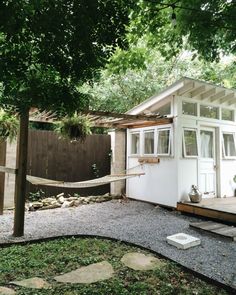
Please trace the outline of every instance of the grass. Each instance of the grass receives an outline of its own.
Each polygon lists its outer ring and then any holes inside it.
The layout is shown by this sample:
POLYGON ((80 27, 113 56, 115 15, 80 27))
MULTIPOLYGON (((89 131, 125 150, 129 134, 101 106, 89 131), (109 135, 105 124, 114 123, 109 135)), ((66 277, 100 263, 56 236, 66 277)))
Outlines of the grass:
POLYGON ((120 242, 91 238, 65 238, 51 241, 34 244, 18 245, 11 246, 0 250, 0 285, 7 286, 10 281, 24 279, 36 276, 43 278, 52 284, 52 288, 47 290, 36 290, 19 287, 14 287, 18 294, 26 295, 30 294, 65 295, 79 294, 84 295, 141 295, 170 294, 221 295, 228 294, 225 290, 221 289, 195 277, 191 274, 184 271, 183 269, 172 262, 168 261, 161 268, 150 271, 135 271, 127 268, 120 261, 123 255, 129 252, 135 252, 150 253, 135 247, 120 242), (115 270, 115 275, 112 279, 97 283, 87 285, 77 284, 67 284, 59 283, 53 280, 54 276, 71 271, 79 267, 102 261, 106 260, 112 264, 115 270))

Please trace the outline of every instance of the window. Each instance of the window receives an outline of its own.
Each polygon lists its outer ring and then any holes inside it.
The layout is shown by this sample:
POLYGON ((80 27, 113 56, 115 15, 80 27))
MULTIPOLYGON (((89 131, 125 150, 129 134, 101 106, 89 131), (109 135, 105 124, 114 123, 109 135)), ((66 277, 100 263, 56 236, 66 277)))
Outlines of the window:
POLYGON ((160 129, 158 132, 158 137, 157 154, 160 155, 169 155, 170 153, 170 129, 160 129))
POLYGON ((224 157, 236 157, 235 139, 235 137, 233 133, 223 133, 223 153, 224 157))
POLYGON ((185 157, 189 157, 198 156, 197 136, 196 130, 190 129, 184 129, 184 155, 185 157))
POLYGON ((214 150, 213 151, 214 145, 213 146, 214 139, 213 141, 214 135, 212 131, 205 130, 201 130, 200 133, 201 152, 201 157, 204 158, 213 158, 214 150))
POLYGON ((221 112, 222 116, 222 120, 233 121, 234 121, 234 111, 229 109, 225 109, 223 107, 221 112))
POLYGON ((140 154, 140 134, 138 133, 132 133, 131 136, 131 154, 140 154))
POLYGON ((192 103, 183 101, 182 104, 182 114, 187 115, 197 116, 197 103, 192 103))
POLYGON ((166 104, 156 110, 156 114, 157 113, 161 116, 163 116, 171 114, 171 104, 170 102, 166 104))
POLYGON ((217 107, 206 105, 200 105, 200 116, 208 118, 217 119, 219 118, 219 108, 217 107))
POLYGON ((145 131, 144 134, 144 154, 154 154, 154 130, 150 130, 152 131, 145 131))

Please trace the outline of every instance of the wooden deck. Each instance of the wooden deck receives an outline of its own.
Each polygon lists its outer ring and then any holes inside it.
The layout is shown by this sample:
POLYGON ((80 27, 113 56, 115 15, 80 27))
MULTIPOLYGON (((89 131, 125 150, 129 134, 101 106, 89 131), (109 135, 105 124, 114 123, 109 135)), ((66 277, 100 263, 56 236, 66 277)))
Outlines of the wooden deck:
POLYGON ((206 217, 217 220, 229 222, 235 224, 236 224, 236 197, 229 197, 227 198, 214 198, 204 199, 199 203, 193 203, 189 202, 181 203, 182 202, 177 203, 177 210, 182 212, 189 213, 197 215, 206 217))

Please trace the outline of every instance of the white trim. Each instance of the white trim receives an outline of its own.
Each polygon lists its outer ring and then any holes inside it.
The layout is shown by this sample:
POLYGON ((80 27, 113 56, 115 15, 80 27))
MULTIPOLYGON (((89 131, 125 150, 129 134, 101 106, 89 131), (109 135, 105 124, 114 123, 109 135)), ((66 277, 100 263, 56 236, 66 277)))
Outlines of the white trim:
POLYGON ((195 128, 183 127, 182 137, 183 139, 183 154, 184 158, 187 158, 194 159, 198 158, 199 154, 199 145, 197 128, 195 128), (185 136, 184 132, 185 130, 188 131, 194 131, 196 136, 196 141, 197 155, 187 155, 186 152, 186 147, 185 136))
POLYGON ((157 131, 157 141, 156 150, 157 156, 170 156, 171 154, 171 145, 172 133, 171 135, 172 131, 171 133, 172 128, 170 127, 166 127, 168 128, 158 128, 157 131), (159 137, 159 133, 162 131, 169 131, 169 136, 168 149, 168 153, 164 153, 162 154, 158 153, 158 147, 159 137))
POLYGON ((236 145, 235 134, 234 132, 222 131, 221 135, 222 141, 223 157, 223 159, 235 160, 236 159, 236 155, 234 156, 227 156, 225 152, 225 145, 224 136, 222 135, 226 134, 233 135, 233 138, 235 151, 236 153, 236 145))
POLYGON ((144 156, 148 156, 152 155, 151 156, 155 155, 155 137, 156 131, 155 133, 155 128, 151 128, 153 129, 143 130, 143 154, 144 156), (153 133, 153 153, 145 153, 145 134, 148 133, 153 133))
POLYGON ((129 114, 134 115, 139 113, 143 111, 152 106, 161 100, 169 96, 174 94, 176 91, 180 89, 185 85, 183 80, 181 80, 176 83, 172 85, 166 89, 162 92, 158 94, 151 97, 142 103, 135 107, 126 113, 129 114))

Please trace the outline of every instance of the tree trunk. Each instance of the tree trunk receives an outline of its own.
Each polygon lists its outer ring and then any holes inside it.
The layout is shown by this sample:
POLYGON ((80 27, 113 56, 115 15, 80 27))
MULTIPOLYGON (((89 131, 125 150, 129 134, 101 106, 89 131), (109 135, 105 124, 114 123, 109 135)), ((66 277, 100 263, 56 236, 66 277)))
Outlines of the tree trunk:
POLYGON ((27 165, 27 161, 28 139, 28 132, 29 116, 29 112, 30 111, 26 110, 21 112, 20 117, 20 130, 18 140, 17 152, 16 169, 17 169, 15 185, 15 202, 14 221, 14 225, 13 236, 19 237, 24 235, 24 227, 25 205, 26 183, 27 165))

